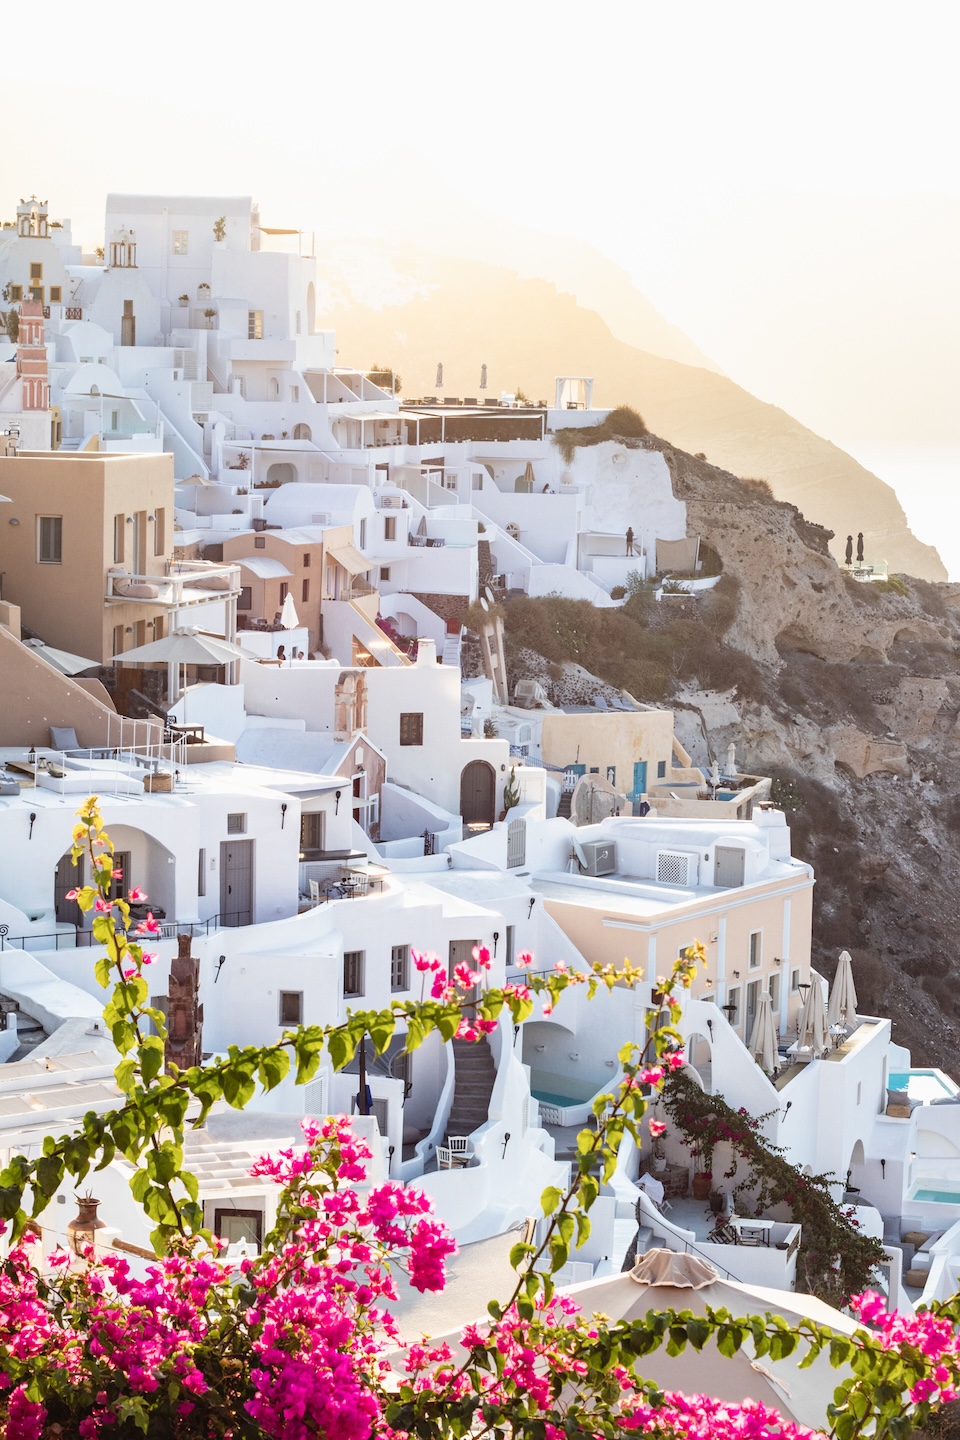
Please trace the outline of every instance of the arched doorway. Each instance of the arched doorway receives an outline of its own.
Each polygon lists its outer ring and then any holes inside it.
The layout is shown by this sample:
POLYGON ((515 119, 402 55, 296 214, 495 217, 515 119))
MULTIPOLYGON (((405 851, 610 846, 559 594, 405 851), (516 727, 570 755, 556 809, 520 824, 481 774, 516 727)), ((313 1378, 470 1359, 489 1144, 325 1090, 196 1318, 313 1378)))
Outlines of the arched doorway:
POLYGON ((267 472, 267 484, 272 485, 282 485, 288 483, 293 483, 296 479, 296 472, 293 465, 288 462, 277 462, 270 465, 267 472))
POLYGON ((460 797, 461 814, 464 825, 479 824, 493 825, 495 815, 496 773, 489 763, 477 760, 469 763, 464 769, 461 776, 460 797))
POLYGON ((853 1147, 846 1175, 846 1182, 847 1190, 856 1193, 860 1191, 864 1180, 865 1164, 865 1156, 863 1142, 859 1138, 853 1147))
POLYGON ((309 425, 302 423, 298 423, 294 429, 294 438, 298 440, 312 441, 312 433, 309 425))

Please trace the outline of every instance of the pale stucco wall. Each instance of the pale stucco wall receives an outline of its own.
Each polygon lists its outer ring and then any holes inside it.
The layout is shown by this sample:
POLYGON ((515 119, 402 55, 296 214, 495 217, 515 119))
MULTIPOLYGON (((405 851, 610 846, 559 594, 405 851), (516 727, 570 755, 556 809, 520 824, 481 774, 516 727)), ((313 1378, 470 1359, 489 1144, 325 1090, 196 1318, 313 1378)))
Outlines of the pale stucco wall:
POLYGON ((596 767, 601 777, 606 778, 608 766, 616 767, 614 783, 619 792, 626 794, 632 791, 634 762, 647 761, 647 787, 656 783, 658 764, 664 763, 666 778, 670 775, 673 738, 673 717, 670 711, 651 710, 628 712, 569 714, 549 712, 543 715, 541 747, 543 762, 561 767, 578 763, 585 766, 587 772, 596 767))

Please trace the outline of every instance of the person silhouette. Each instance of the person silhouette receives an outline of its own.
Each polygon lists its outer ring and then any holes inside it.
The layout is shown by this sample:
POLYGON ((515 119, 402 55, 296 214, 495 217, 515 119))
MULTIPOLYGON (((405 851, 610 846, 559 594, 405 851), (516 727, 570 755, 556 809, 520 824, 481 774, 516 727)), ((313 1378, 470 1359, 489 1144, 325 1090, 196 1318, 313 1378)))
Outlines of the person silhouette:
POLYGON ((853 560, 853 539, 852 535, 848 535, 846 542, 845 557, 845 562, 847 565, 851 565, 853 560))
POLYGON ((284 645, 279 645, 277 648, 276 657, 279 661, 283 662, 286 658, 284 645))
POLYGON ((626 555, 631 557, 634 553, 634 533, 632 526, 627 529, 625 538, 626 544, 626 555))

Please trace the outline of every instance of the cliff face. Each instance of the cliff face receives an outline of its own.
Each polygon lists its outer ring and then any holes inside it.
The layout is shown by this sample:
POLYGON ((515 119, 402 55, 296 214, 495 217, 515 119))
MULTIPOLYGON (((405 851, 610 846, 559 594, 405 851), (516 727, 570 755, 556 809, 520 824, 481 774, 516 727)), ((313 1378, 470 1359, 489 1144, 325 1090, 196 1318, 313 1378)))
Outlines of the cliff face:
MULTIPOLYGON (((916 1062, 939 1065, 960 1078, 960 974, 955 960, 960 914, 960 587, 898 579, 891 588, 850 581, 826 551, 826 535, 797 511, 752 485, 654 439, 671 467, 676 495, 687 503, 688 527, 714 549, 739 590, 736 612, 724 635, 722 650, 739 682, 727 690, 718 687, 716 660, 711 667, 712 689, 687 674, 666 700, 637 686, 635 667, 630 688, 637 697, 674 706, 678 737, 704 769, 734 740, 741 769, 775 776, 775 794, 789 815, 796 853, 816 867, 814 964, 830 976, 841 948, 851 950, 861 1011, 891 1016, 896 1041, 911 1048, 916 1062)), ((602 673, 608 684, 618 681, 608 665, 602 673)))

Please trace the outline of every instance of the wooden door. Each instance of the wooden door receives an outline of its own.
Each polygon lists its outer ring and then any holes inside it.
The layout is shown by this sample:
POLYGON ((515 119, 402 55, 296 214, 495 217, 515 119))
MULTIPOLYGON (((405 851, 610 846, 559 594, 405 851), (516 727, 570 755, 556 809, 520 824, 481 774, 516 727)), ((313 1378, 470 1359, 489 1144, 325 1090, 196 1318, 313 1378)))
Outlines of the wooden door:
POLYGON ((744 885, 745 867, 745 852, 743 848, 717 845, 715 851, 714 876, 714 886, 735 887, 744 885))
POLYGON ((461 814, 464 825, 477 824, 493 825, 495 817, 495 801, 496 779, 493 767, 484 761, 472 761, 462 771, 460 794, 461 814))
POLYGON ((75 867, 72 862, 69 852, 59 861, 55 875, 55 914, 57 922, 79 926, 83 925, 83 913, 75 900, 67 900, 66 896, 69 891, 84 886, 84 860, 82 856, 75 867))
POLYGON ((220 843, 220 916, 222 925, 229 927, 245 926, 252 923, 253 894, 253 840, 237 839, 220 843))

